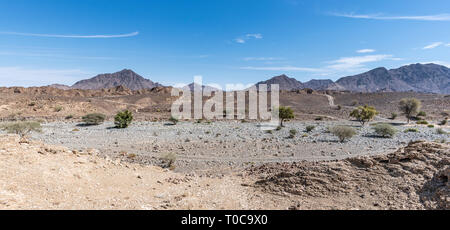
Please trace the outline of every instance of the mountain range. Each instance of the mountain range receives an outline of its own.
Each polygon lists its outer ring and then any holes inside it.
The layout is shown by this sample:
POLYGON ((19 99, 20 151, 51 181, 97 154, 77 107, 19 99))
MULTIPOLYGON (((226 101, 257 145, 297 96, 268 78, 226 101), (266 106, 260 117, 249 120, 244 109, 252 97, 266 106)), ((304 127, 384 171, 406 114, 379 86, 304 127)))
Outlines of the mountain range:
POLYGON ((450 69, 444 66, 433 64, 412 64, 395 69, 377 68, 361 74, 341 78, 335 82, 331 80, 313 80, 303 83, 285 75, 278 76, 268 80, 256 84, 280 84, 280 90, 292 90, 308 88, 315 90, 337 90, 341 91, 346 90, 356 92, 400 92, 411 91, 429 93, 450 94, 450 69))
MULTIPOLYGON (((266 84, 270 87, 271 84, 279 84, 280 90, 295 90, 308 88, 315 90, 329 90, 361 92, 398 92, 411 91, 429 93, 450 94, 450 69, 444 66, 435 64, 411 64, 395 69, 377 68, 361 74, 341 78, 337 81, 333 81, 329 79, 321 80, 312 80, 303 83, 293 78, 283 75, 277 76, 265 81, 257 82, 256 87, 260 84, 266 84)), ((162 86, 162 85, 145 78, 128 69, 122 71, 110 74, 101 74, 89 79, 80 81, 71 86, 57 84, 49 85, 52 87, 62 89, 107 89, 122 86, 131 90, 150 89, 162 86)), ((204 90, 214 91, 213 87, 203 86, 204 90)), ((186 86, 193 90, 193 84, 186 86)))

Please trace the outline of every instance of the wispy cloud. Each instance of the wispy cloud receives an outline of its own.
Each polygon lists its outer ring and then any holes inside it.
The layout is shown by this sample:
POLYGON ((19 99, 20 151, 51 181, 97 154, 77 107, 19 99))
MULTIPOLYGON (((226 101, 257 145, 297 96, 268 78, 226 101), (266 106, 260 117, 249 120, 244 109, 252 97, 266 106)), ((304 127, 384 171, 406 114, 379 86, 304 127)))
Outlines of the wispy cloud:
POLYGON ((377 50, 371 49, 362 49, 360 50, 355 51, 358 53, 372 53, 376 51, 377 50))
POLYGON ((0 32, 0 34, 7 35, 23 36, 32 37, 37 37, 58 38, 79 38, 90 39, 111 38, 118 38, 133 37, 139 35, 139 32, 128 33, 126 34, 105 35, 72 35, 52 34, 46 34, 30 33, 10 32, 0 32))
POLYGON ((444 46, 450 47, 450 43, 449 43, 444 46))
POLYGON ((68 84, 72 84, 77 80, 93 76, 93 73, 92 73, 78 69, 44 69, 28 68, 13 66, 5 67, 0 67, 0 85, 7 86, 40 86, 47 85, 55 83, 68 84))
POLYGON ((318 72, 322 71, 321 69, 309 68, 304 67, 288 66, 280 66, 274 67, 276 66, 266 67, 260 67, 248 66, 246 67, 241 67, 241 69, 248 70, 254 70, 273 71, 286 71, 305 72, 318 72))
POLYGON ((270 61, 283 60, 283 58, 275 57, 246 57, 242 59, 245 61, 270 61))
POLYGON ((41 53, 33 52, 18 52, 0 51, 0 56, 8 56, 29 57, 40 57, 44 58, 73 59, 79 59, 106 60, 114 60, 118 58, 111 57, 91 56, 78 56, 66 55, 51 53, 39 52, 41 53))
POLYGON ((403 59, 397 58, 392 55, 381 54, 379 55, 370 55, 350 57, 343 57, 336 60, 325 62, 326 65, 319 68, 315 68, 294 66, 263 66, 257 67, 253 66, 241 67, 241 69, 248 70, 273 71, 300 72, 308 72, 318 76, 342 75, 344 74, 357 73, 368 70, 366 64, 388 60, 397 61, 403 59))
POLYGON ((402 60, 398 58, 394 58, 393 55, 388 55, 382 54, 380 55, 369 55, 363 56, 349 57, 345 57, 329 62, 331 64, 326 67, 326 68, 334 70, 351 72, 357 70, 365 68, 364 64, 373 62, 377 62, 385 60, 402 60))
POLYGON ((442 42, 436 42, 434 43, 433 43, 422 48, 424 49, 424 50, 437 48, 438 47, 442 45, 444 45, 444 43, 442 42))
POLYGON ((450 14, 444 14, 428 15, 406 16, 386 16, 382 14, 354 14, 352 13, 348 14, 336 13, 332 13, 331 15, 339 17, 353 18, 358 19, 363 19, 384 20, 405 20, 426 21, 450 21, 450 14))
POLYGON ((256 33, 258 34, 246 34, 245 36, 239 37, 233 40, 237 43, 243 44, 247 42, 248 40, 255 39, 261 39, 263 38, 262 34, 256 33))

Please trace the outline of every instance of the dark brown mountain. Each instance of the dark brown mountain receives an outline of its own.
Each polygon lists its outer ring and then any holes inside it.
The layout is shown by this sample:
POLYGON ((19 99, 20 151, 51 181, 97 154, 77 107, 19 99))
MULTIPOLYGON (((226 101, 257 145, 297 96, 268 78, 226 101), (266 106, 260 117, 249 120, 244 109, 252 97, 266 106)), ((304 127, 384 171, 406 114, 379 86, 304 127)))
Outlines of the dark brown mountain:
POLYGON ((101 74, 94 77, 90 79, 80 81, 74 84, 71 88, 76 89, 106 89, 113 88, 118 86, 122 86, 131 90, 151 89, 157 87, 162 86, 158 83, 155 83, 150 80, 146 79, 131 70, 127 69, 122 70, 122 71, 110 74, 101 74))
POLYGON ((348 90, 359 92, 367 92, 388 91, 397 92, 410 91, 431 93, 448 94, 450 93, 450 69, 444 66, 433 64, 413 64, 394 69, 388 70, 384 68, 378 68, 362 74, 341 78, 336 83, 348 90))
POLYGON ((339 91, 341 90, 345 90, 345 88, 329 79, 323 80, 318 80, 314 79, 307 82, 303 83, 304 87, 307 88, 315 90, 335 90, 339 91))
POLYGON ((261 84, 266 84, 269 90, 270 90, 270 85, 273 84, 278 84, 280 90, 292 90, 301 89, 305 88, 303 84, 299 81, 298 81, 294 78, 290 78, 287 76, 283 74, 284 75, 277 76, 270 79, 266 81, 258 82, 256 85, 259 90, 258 86, 261 84))

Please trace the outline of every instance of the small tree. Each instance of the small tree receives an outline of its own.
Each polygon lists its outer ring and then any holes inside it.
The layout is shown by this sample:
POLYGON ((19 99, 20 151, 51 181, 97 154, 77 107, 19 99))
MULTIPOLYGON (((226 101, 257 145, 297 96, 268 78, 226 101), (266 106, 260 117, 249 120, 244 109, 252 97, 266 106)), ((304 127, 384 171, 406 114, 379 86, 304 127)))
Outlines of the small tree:
POLYGON ((297 130, 293 129, 292 128, 289 132, 289 137, 288 138, 292 139, 296 136, 297 132, 297 130))
POLYGON ((131 111, 125 110, 126 111, 119 112, 115 117, 115 124, 117 128, 127 128, 131 123, 133 119, 133 115, 131 111))
POLYGON ((355 135, 356 135, 356 131, 352 128, 347 126, 334 126, 336 127, 332 127, 330 130, 331 133, 339 138, 340 142, 344 142, 345 140, 349 139, 355 135))
POLYGON ((363 126, 368 122, 372 120, 378 113, 375 108, 371 106, 366 105, 364 106, 360 106, 356 109, 351 112, 349 116, 353 117, 360 122, 363 126))
POLYGON ((374 127, 373 128, 376 134, 382 137, 391 138, 395 135, 397 131, 392 125, 388 124, 378 124, 374 127))
POLYGON ((32 132, 41 132, 42 130, 41 124, 38 122, 14 122, 16 123, 11 123, 5 124, 0 126, 0 128, 8 133, 12 134, 16 134, 20 136, 22 139, 26 141, 26 135, 27 135, 32 132))
POLYGON ((280 106, 278 109, 280 122, 280 126, 283 127, 284 127, 283 122, 288 119, 292 119, 294 118, 294 114, 292 108, 288 107, 280 106))
POLYGON ((82 117, 82 122, 86 125, 98 125, 104 122, 106 118, 106 116, 102 114, 98 113, 91 113, 93 114, 88 114, 82 117))
POLYGON ((418 100, 414 98, 405 98, 401 100, 399 104, 399 108, 403 113, 406 117, 409 124, 411 118, 418 113, 421 107, 421 102, 418 100))

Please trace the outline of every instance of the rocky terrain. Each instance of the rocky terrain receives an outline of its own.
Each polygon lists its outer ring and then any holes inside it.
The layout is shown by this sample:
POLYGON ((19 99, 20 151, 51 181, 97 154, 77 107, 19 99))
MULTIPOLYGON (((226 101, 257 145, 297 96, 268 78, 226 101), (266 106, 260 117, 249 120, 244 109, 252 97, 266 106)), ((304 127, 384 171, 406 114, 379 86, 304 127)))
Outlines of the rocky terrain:
POLYGON ((412 142, 407 146, 387 155, 353 158, 347 160, 313 163, 306 162, 269 164, 247 169, 243 172, 219 176, 204 176, 193 173, 183 174, 153 166, 131 163, 98 155, 98 151, 94 149, 80 151, 33 141, 19 143, 19 136, 0 135, 0 209, 198 209, 445 209, 449 209, 450 200, 449 169, 449 145, 424 142, 412 142))
MULTIPOLYGON (((175 170, 179 172, 190 172, 194 171, 214 174, 232 172, 249 166, 272 162, 295 162, 304 160, 313 161, 342 159, 357 156, 382 154, 396 149, 412 141, 422 140, 433 141, 449 141, 448 135, 437 133, 436 128, 429 128, 424 125, 397 125, 398 133, 394 138, 380 138, 375 135, 371 125, 360 127, 359 123, 353 122, 307 122, 289 122, 286 128, 268 133, 260 128, 261 123, 236 121, 232 122, 206 122, 200 123, 192 122, 181 122, 176 125, 170 125, 166 122, 137 122, 124 130, 114 129, 114 124, 109 122, 98 126, 83 127, 76 123, 60 122, 44 124, 44 129, 42 133, 33 134, 34 138, 48 144, 61 145, 77 150, 98 149, 102 154, 132 162, 164 166, 163 158, 168 154, 176 155, 175 170), (328 128, 338 125, 353 125, 359 134, 347 142, 341 144, 337 138, 328 132, 328 128), (288 138, 291 128, 299 133, 293 138, 288 138), (315 125, 314 131, 305 132, 306 126, 315 125), (420 132, 403 132, 409 128, 417 128, 420 132)), ((447 126, 442 126, 446 131, 450 131, 447 126)))

